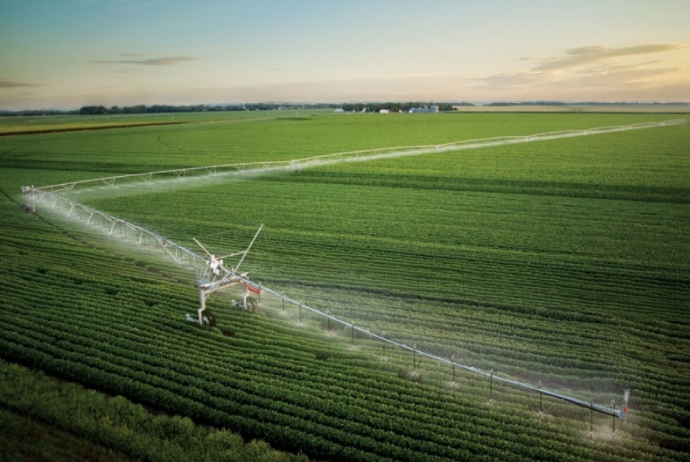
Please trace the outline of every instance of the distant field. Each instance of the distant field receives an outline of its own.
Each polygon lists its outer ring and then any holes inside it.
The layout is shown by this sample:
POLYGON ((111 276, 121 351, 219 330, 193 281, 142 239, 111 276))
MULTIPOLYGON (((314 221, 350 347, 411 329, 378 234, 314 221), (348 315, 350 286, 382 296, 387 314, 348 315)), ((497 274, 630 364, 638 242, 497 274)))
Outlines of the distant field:
POLYGON ((90 130, 112 128, 125 128, 140 125, 157 125, 173 123, 172 118, 167 115, 141 116, 83 116, 5 117, 0 118, 0 136, 67 131, 90 130))
POLYGON ((500 374, 553 387, 583 397, 619 401, 624 387, 632 388, 631 420, 610 439, 611 419, 596 417, 597 438, 588 440, 589 412, 549 400, 545 419, 539 420, 536 397, 499 387, 495 406, 487 406, 487 381, 458 371, 456 393, 449 389, 450 371, 424 361, 413 366, 408 354, 381 350, 381 345, 340 332, 328 336, 324 324, 300 328, 287 320, 229 309, 226 297, 211 297, 221 329, 202 330, 183 321, 198 305, 192 275, 60 221, 23 214, 15 203, 20 184, 50 184, 108 175, 237 162, 285 160, 360 149, 446 143, 463 140, 668 120, 668 114, 301 114, 213 123, 199 115, 182 125, 0 137, 0 190, 4 192, 0 284, 5 294, 0 312, 0 355, 144 403, 320 459, 347 460, 459 460, 464 458, 582 460, 684 460, 690 433, 690 343, 690 125, 684 125, 358 163, 348 163, 190 187, 75 190, 70 198, 147 227, 191 248, 194 236, 220 253, 244 247, 260 222, 267 226, 244 264, 258 281, 387 336, 500 374), (422 375, 422 385, 411 380, 413 367, 422 375))
POLYGON ((460 112, 538 112, 557 113, 561 112, 568 113, 633 113, 656 114, 686 114, 690 113, 690 105, 646 105, 642 104, 640 105, 551 105, 532 105, 510 106, 456 106, 455 109, 460 112))
POLYGON ((233 112, 219 111, 191 113, 163 113, 92 115, 68 115, 0 117, 0 136, 16 135, 34 133, 44 133, 115 128, 127 128, 137 126, 189 123, 207 123, 249 120, 261 120, 273 118, 316 114, 333 111, 313 110, 301 110, 278 111, 239 111, 233 112))

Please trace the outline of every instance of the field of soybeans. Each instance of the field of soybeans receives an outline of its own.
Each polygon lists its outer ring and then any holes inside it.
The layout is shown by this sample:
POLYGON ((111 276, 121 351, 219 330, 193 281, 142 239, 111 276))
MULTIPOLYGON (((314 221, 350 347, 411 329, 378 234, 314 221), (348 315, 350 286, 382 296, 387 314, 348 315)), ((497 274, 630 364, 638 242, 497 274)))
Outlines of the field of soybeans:
MULTIPOLYGON (((58 131, 85 122, 75 117, 41 121, 47 133, 0 136, 0 360, 3 391, 12 389, 17 367, 83 387, 82 397, 95 392, 122 399, 144 423, 150 415, 177 416, 205 431, 229 431, 284 452, 281 457, 358 461, 475 460, 688 460, 690 449, 690 131, 688 124, 357 162, 344 162, 285 171, 135 185, 76 188, 65 195, 72 200, 144 227, 199 253, 194 237, 219 256, 245 249, 260 224, 265 226, 243 264, 254 281, 375 333, 478 369, 582 399, 620 407, 624 389, 631 389, 627 423, 580 407, 503 384, 400 350, 265 297, 254 313, 231 307, 231 294, 213 294, 208 303, 219 323, 210 329, 184 321, 199 305, 194 273, 159 256, 39 209, 34 215, 22 211, 21 185, 39 186, 107 176, 232 163, 283 161, 358 150, 446 144, 459 141, 629 125, 689 117, 677 114, 551 113, 335 114, 323 111, 175 115, 175 124, 98 129, 97 119, 87 131, 58 131)), ((101 429, 103 418, 85 425, 78 407, 58 413, 59 402, 48 401, 39 409, 26 403, 40 401, 40 389, 28 387, 26 401, 0 393, 0 432, 22 416, 108 451, 143 460, 241 460, 237 450, 214 441, 204 452, 171 449, 182 433, 176 425, 142 426, 150 439, 135 448, 101 429)), ((0 121, 0 132, 23 131, 21 121, 0 121)), ((262 446, 265 461, 279 456, 262 446)), ((0 443, 13 440, 6 429, 0 443)))

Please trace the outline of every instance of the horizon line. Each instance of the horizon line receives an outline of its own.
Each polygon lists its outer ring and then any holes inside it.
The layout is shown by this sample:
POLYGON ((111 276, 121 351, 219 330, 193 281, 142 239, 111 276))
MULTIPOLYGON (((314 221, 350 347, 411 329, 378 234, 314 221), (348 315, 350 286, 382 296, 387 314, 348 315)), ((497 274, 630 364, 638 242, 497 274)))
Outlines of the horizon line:
POLYGON ((349 102, 341 101, 322 102, 304 101, 281 101, 247 102, 202 103, 184 104, 171 104, 167 103, 119 105, 106 106, 101 104, 93 104, 70 108, 51 108, 31 109, 27 108, 21 109, 0 109, 0 113, 9 113, 55 111, 62 112, 77 111, 85 107, 97 107, 102 106, 107 109, 115 107, 122 108, 128 108, 140 106, 149 107, 161 106, 178 107, 188 107, 201 106, 212 107, 258 105, 277 105, 281 104, 290 105, 332 105, 367 104, 399 104, 412 103, 445 104, 456 105, 471 104, 479 106, 497 106, 501 105, 530 106, 542 106, 546 105, 555 106, 590 105, 642 105, 675 106, 690 105, 690 101, 659 101, 625 100, 608 101, 604 100, 582 100, 572 101, 541 99, 539 100, 445 100, 440 101, 428 100, 403 101, 385 100, 366 100, 349 102))

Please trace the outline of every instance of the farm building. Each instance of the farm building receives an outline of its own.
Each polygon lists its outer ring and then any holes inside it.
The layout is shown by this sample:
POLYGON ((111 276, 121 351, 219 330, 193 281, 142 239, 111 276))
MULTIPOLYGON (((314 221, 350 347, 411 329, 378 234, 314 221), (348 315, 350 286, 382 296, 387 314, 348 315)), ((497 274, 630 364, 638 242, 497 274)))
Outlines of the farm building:
POLYGON ((438 105, 434 105, 432 106, 427 106, 414 108, 414 107, 409 109, 409 113, 439 113, 439 107, 438 105))

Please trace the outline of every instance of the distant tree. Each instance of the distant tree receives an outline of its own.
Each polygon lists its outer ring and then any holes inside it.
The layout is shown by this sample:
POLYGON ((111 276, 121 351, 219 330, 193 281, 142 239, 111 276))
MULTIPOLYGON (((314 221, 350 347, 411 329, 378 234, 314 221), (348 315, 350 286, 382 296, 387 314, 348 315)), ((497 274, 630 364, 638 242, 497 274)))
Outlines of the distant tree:
POLYGON ((399 112, 401 109, 401 103, 400 103, 389 102, 381 104, 380 110, 381 109, 388 109, 392 112, 399 112))
POLYGON ((179 112, 181 107, 180 106, 160 105, 154 105, 149 107, 148 107, 146 111, 148 113, 162 113, 179 112))
POLYGON ((147 109, 148 108, 144 105, 138 105, 134 106, 128 106, 123 108, 123 112, 127 113, 128 114, 145 113, 147 109))
POLYGON ((80 108, 79 113, 83 115, 91 115, 104 114, 108 113, 108 111, 104 106, 100 105, 101 106, 84 106, 80 108))

